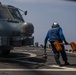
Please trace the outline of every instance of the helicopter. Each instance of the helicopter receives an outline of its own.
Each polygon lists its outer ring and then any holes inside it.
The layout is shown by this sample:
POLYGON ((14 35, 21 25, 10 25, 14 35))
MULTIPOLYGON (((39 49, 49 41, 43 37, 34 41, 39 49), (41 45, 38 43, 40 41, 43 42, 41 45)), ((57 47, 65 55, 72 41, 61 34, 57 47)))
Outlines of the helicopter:
POLYGON ((29 45, 30 46, 34 44, 34 36, 31 35, 34 33, 34 25, 33 24, 29 22, 25 22, 21 13, 22 12, 24 12, 25 15, 27 15, 27 11, 24 11, 14 6, 10 5, 5 5, 0 2, 0 48, 1 54, 5 54, 3 55, 7 54, 6 55, 10 53, 11 50, 15 47, 19 47, 29 45))

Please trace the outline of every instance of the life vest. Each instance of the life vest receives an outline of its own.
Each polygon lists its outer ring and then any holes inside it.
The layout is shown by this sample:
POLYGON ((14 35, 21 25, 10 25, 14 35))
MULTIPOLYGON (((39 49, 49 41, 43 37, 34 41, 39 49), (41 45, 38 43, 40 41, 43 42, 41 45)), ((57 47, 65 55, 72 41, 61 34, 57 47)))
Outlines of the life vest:
POLYGON ((60 27, 55 27, 57 28, 51 28, 53 29, 49 30, 49 41, 61 41, 60 34, 59 36, 59 31, 60 27))

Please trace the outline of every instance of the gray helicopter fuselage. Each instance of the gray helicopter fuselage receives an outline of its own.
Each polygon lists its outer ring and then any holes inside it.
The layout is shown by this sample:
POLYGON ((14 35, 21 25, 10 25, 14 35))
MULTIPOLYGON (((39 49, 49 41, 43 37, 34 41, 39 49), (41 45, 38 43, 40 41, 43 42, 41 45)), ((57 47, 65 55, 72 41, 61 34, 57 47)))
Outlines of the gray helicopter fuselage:
POLYGON ((10 5, 6 5, 0 4, 0 49, 3 53, 8 52, 14 47, 26 45, 33 45, 34 43, 34 37, 32 35, 34 32, 34 27, 32 23, 25 23, 25 22, 21 14, 20 9, 19 9, 15 7, 10 5))

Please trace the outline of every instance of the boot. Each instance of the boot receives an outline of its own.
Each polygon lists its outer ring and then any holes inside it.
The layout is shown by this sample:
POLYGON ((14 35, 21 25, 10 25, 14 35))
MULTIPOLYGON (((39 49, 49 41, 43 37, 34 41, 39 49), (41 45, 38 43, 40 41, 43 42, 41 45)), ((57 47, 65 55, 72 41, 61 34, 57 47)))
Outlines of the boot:
POLYGON ((66 60, 64 65, 70 65, 68 61, 67 62, 66 60))
POLYGON ((61 66, 61 64, 59 58, 55 56, 55 60, 58 65, 61 66))

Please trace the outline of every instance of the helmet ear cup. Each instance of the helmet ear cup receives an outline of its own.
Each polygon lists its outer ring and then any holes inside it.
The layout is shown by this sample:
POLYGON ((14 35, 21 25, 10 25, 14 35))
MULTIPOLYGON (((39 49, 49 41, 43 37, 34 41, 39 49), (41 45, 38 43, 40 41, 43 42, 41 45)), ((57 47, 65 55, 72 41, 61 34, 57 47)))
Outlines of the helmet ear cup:
POLYGON ((54 27, 52 24, 52 29, 54 27))

